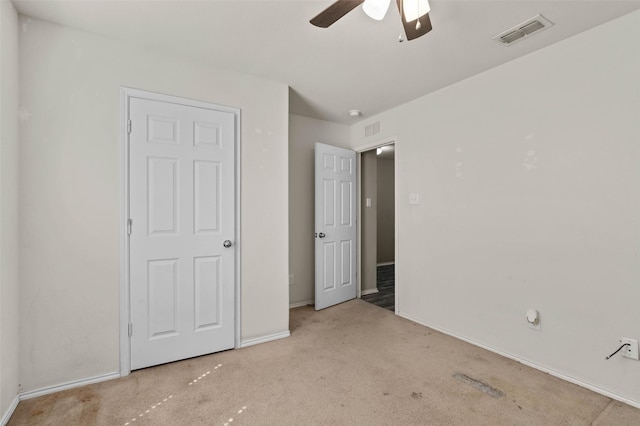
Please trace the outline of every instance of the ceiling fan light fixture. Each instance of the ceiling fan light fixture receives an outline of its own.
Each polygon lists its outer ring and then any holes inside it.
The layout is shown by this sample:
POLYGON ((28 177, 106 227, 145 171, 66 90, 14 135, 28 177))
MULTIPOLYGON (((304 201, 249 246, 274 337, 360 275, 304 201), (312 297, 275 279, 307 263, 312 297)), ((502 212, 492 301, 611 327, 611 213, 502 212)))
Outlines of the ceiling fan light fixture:
MULTIPOLYGON (((318 27, 327 28, 343 17, 358 6, 362 5, 365 13, 370 17, 377 20, 383 19, 390 5, 391 0, 337 0, 319 14, 309 21, 310 23, 318 27)), ((407 42, 416 39, 428 33, 433 29, 429 15, 430 6, 427 0, 396 0, 407 42)), ((403 41, 402 36, 399 41, 403 41)))
POLYGON ((411 22, 416 20, 427 14, 430 10, 430 6, 427 0, 403 0, 403 14, 405 18, 406 22, 411 22))
POLYGON ((363 11, 371 18, 375 20, 382 20, 386 14, 390 4, 390 0, 365 0, 363 6, 363 11))

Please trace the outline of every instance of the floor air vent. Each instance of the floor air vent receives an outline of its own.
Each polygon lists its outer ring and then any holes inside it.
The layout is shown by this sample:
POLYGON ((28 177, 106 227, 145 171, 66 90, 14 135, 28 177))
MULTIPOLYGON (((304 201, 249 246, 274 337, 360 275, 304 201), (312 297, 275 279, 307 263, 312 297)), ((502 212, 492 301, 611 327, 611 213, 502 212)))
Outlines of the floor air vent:
POLYGON ((493 39, 503 44, 508 45, 519 40, 529 37, 531 35, 554 25, 553 23, 540 14, 514 27, 509 29, 494 37, 493 39))

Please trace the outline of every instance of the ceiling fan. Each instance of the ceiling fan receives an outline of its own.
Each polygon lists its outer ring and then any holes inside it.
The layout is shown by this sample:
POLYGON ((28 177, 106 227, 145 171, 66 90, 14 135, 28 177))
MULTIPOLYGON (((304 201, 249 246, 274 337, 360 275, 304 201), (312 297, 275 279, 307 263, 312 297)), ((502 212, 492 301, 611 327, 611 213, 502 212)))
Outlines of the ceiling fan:
MULTIPOLYGON (((389 7, 391 0, 338 0, 331 5, 311 20, 310 23, 318 27, 327 28, 358 6, 363 3, 363 9, 366 14, 373 19, 380 20, 384 17, 389 7)), ((431 11, 427 0, 396 0, 401 17, 407 40, 413 40, 431 31, 432 27, 428 12, 431 11)))

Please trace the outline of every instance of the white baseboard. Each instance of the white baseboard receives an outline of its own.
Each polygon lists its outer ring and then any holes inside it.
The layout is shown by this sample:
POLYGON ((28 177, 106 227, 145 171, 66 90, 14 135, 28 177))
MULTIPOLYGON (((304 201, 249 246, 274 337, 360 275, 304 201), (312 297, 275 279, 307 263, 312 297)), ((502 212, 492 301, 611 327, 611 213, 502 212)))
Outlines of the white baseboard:
POLYGON ((290 332, 288 329, 287 331, 266 336, 242 341, 239 348, 244 348, 255 345, 285 338, 290 336, 290 332))
POLYGON ((290 309, 301 307, 309 305, 314 305, 314 300, 312 299, 310 300, 308 300, 299 302, 291 303, 289 306, 290 309))
POLYGON ((377 293, 380 291, 376 288, 372 289, 364 290, 361 291, 361 296, 365 296, 371 294, 377 293))
POLYGON ((395 265, 395 261, 391 261, 389 262, 385 262, 377 263, 376 266, 384 266, 395 265))
POLYGON ((23 392, 19 394, 19 400, 25 400, 62 391, 73 388, 119 378, 121 377, 120 372, 115 372, 97 376, 81 379, 31 391, 23 392))
POLYGON ((633 400, 606 390, 594 385, 587 383, 554 370, 495 348, 482 344, 476 342, 471 339, 459 335, 437 326, 417 320, 405 314, 396 313, 401 317, 455 338, 466 342, 520 363, 563 380, 624 403, 640 409, 640 401, 633 400))
POLYGON ((19 396, 17 394, 14 400, 5 413, 2 418, 2 420, 0 423, 1 426, 5 426, 8 422, 12 416, 20 400, 19 396))

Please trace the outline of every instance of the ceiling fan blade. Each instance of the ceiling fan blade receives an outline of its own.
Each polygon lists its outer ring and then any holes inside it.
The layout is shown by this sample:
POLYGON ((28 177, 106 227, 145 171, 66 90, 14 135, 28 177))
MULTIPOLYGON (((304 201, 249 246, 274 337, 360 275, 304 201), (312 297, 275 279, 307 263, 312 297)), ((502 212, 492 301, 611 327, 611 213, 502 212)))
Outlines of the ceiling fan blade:
POLYGON ((363 2, 365 0, 338 0, 315 17, 309 21, 310 23, 318 27, 327 28, 363 2))
POLYGON ((418 19, 408 22, 405 20, 405 16, 403 12, 403 0, 397 0, 398 7, 401 17, 406 37, 408 41, 415 39, 427 33, 432 30, 432 26, 429 15, 428 13, 423 16, 419 18, 420 24, 420 28, 416 28, 418 19))

